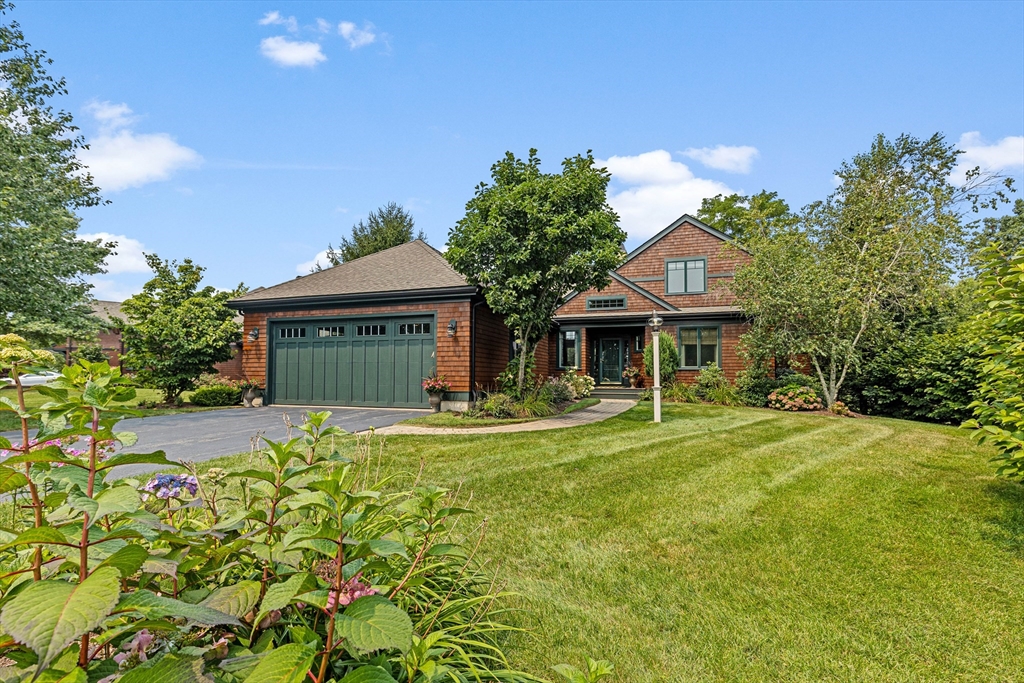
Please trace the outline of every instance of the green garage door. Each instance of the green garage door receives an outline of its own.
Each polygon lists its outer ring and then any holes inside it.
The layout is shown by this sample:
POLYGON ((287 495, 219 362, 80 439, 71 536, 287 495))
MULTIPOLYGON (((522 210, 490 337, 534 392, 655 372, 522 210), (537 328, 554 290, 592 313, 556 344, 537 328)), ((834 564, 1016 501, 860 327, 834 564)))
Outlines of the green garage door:
POLYGON ((302 321, 275 321, 271 323, 272 346, 269 385, 271 402, 281 404, 338 406, 353 405, 400 407, 419 407, 427 405, 427 395, 421 387, 422 379, 435 370, 435 325, 433 317, 407 317, 302 321))

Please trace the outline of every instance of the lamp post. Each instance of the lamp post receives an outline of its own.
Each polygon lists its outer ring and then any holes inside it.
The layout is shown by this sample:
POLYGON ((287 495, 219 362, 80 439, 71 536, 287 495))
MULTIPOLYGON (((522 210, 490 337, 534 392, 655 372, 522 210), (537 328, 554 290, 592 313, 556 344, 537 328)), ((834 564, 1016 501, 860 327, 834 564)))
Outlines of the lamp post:
POLYGON ((655 423, 661 423, 661 393, 660 370, 660 328, 664 321, 660 318, 654 309, 651 317, 648 321, 648 325, 651 327, 653 335, 653 380, 654 384, 653 389, 654 419, 655 423))

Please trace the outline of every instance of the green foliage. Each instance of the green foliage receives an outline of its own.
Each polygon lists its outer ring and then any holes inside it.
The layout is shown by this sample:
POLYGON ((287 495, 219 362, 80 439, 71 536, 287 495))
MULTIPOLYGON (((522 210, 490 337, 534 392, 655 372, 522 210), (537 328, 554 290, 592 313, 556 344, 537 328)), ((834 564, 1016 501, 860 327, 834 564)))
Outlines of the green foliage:
MULTIPOLYGON (((673 336, 661 330, 659 334, 659 360, 661 372, 660 380, 662 385, 668 384, 674 381, 675 373, 679 366, 679 352, 673 336)), ((653 340, 645 346, 643 354, 644 362, 644 372, 651 377, 655 376, 652 370, 654 366, 653 355, 653 340)))
POLYGON ((572 382, 563 377, 552 377, 547 380, 544 385, 542 390, 549 400, 549 402, 556 403, 565 403, 574 400, 576 397, 572 382))
POLYGON ((610 662, 606 660, 595 660, 585 655, 586 666, 587 665, 586 671, 581 670, 574 666, 567 664, 560 664, 553 667, 553 670, 561 676, 568 683, 597 683, 603 679, 614 675, 614 665, 610 662))
POLYGON ((562 375, 563 381, 570 385, 575 397, 580 399, 589 397, 595 386, 595 381, 593 377, 585 374, 580 374, 575 370, 568 370, 562 375))
POLYGON ((701 368, 697 375, 694 384, 694 390, 697 396, 706 401, 715 405, 732 406, 745 405, 742 397, 735 387, 731 384, 721 368, 715 363, 711 363, 701 368))
MULTIPOLYGON (((54 109, 53 101, 67 93, 64 80, 46 74, 52 61, 41 51, 32 49, 16 22, 0 23, 0 134, 0 264, 0 333, 17 332, 44 346, 68 337, 86 337, 100 328, 99 321, 92 314, 86 277, 103 271, 103 262, 114 245, 76 239, 80 220, 75 211, 101 203, 99 191, 78 156, 85 143, 68 112, 54 109)), ((0 18, 12 9, 8 2, 0 0, 0 18)))
POLYGON ((984 259, 983 251, 990 246, 995 246, 1006 254, 1012 254, 1024 248, 1024 199, 1016 199, 1011 214, 995 218, 989 217, 982 220, 980 229, 973 235, 970 244, 973 254, 984 259))
MULTIPOLYGON (((414 235, 414 220, 411 214, 400 205, 394 202, 390 203, 370 213, 365 222, 361 220, 352 229, 351 237, 347 238, 343 237, 337 250, 330 246, 327 251, 328 262, 333 266, 409 242, 415 239, 426 240, 422 230, 414 235)), ((313 270, 320 270, 318 263, 313 270)))
MULTIPOLYGON (((694 390, 694 389, 684 382, 676 382, 671 384, 666 388, 662 390, 662 399, 667 402, 686 403, 700 403, 701 399, 694 390)), ((653 390, 649 399, 640 399, 643 400, 653 400, 653 390)))
POLYGON ((797 223, 798 218, 790 209, 789 205, 774 192, 763 191, 749 197, 735 194, 703 199, 701 207, 697 213, 697 218, 732 237, 742 244, 752 239, 767 238, 790 229, 797 223))
MULTIPOLYGON (((0 544, 0 626, 5 634, 0 654, 13 664, 4 668, 4 681, 159 681, 245 683, 467 680, 522 682, 535 679, 512 669, 501 648, 518 627, 511 624, 506 594, 495 591, 493 578, 482 571, 455 525, 467 513, 449 490, 423 485, 402 492, 371 455, 370 437, 359 437, 352 459, 328 448, 344 432, 328 423, 330 411, 307 413, 296 437, 285 442, 265 441, 242 472, 211 469, 201 476, 192 466, 169 462, 162 453, 132 454, 133 435, 115 430, 126 412, 118 405, 135 397, 129 380, 105 363, 83 363, 66 368, 52 386, 38 389, 50 400, 40 408, 24 409, 23 391, 0 407, 41 424, 37 440, 14 446, 0 467, 0 487, 6 496, 27 493, 28 505, 14 505, 0 544), (188 474, 159 474, 148 482, 107 478, 112 469, 129 463, 187 468, 188 474)), ((4 335, 2 359, 16 374, 36 356, 25 342, 4 335)))
POLYGON ((910 310, 927 305, 949 282, 963 233, 962 216, 967 207, 990 206, 1007 199, 997 185, 1000 178, 970 171, 966 185, 954 186, 950 179, 959 153, 939 135, 923 140, 904 135, 892 141, 878 135, 869 151, 844 163, 836 173, 840 186, 824 201, 812 203, 803 211, 798 226, 769 237, 747 240, 754 260, 738 270, 732 287, 739 304, 754 322, 743 340, 748 357, 758 365, 773 357, 784 358, 799 354, 809 359, 827 406, 835 402, 849 375, 860 367, 865 348, 874 348, 898 336, 899 324, 910 310))
POLYGON ((781 371, 778 378, 770 377, 765 369, 755 367, 739 372, 736 383, 736 388, 745 405, 756 407, 766 407, 768 403, 768 397, 773 391, 785 387, 796 387, 801 386, 812 387, 817 383, 815 379, 802 374, 790 371, 781 371))
POLYGON ((228 385, 217 385, 211 386, 200 387, 193 392, 189 401, 198 406, 208 407, 237 405, 241 399, 241 390, 236 387, 228 385))
MULTIPOLYGON (((814 388, 803 385, 788 385, 770 393, 768 397, 768 407, 778 410, 797 411, 819 410, 823 408, 822 402, 814 388)), ((837 401, 832 406, 828 406, 830 410, 834 410, 837 401)))
POLYGON ((595 168, 592 154, 564 159, 561 173, 543 173, 535 149, 524 162, 510 152, 491 168, 492 184, 480 183, 466 207, 466 214, 450 232, 446 259, 471 283, 482 287, 489 307, 504 318, 518 345, 517 389, 523 393, 527 384, 526 366, 528 356, 551 329, 553 312, 571 292, 606 286, 610 280, 608 272, 623 263, 625 233, 618 225, 618 218, 605 199, 611 175, 604 169, 595 168))
POLYGON ((71 354, 71 360, 74 364, 81 360, 85 360, 92 363, 104 362, 109 359, 99 344, 91 343, 87 343, 79 346, 71 354))
POLYGON ((147 261, 155 276, 144 285, 142 292, 126 300, 120 307, 128 322, 121 328, 126 351, 122 359, 123 364, 136 370, 139 382, 162 390, 168 403, 175 402, 183 392, 193 389, 202 373, 213 373, 213 365, 231 358, 230 342, 240 339, 240 324, 234 321, 235 312, 225 305, 228 300, 245 292, 242 284, 233 292, 218 291, 212 286, 200 287, 203 269, 187 259, 181 264, 165 261, 153 254, 146 254, 147 261))
POLYGON ((524 361, 518 357, 509 361, 505 368, 496 379, 496 383, 500 392, 515 398, 519 398, 528 393, 530 387, 525 384, 520 385, 519 377, 521 367, 526 378, 533 378, 535 365, 535 353, 527 353, 524 361))
POLYGON ((1024 476, 1024 248, 1009 255, 992 246, 983 253, 986 259, 981 275, 980 292, 988 306, 974 319, 974 330, 983 348, 982 359, 977 365, 981 380, 978 392, 978 399, 971 404, 975 417, 963 425, 974 430, 972 438, 997 448, 998 473, 1010 477, 1024 476))

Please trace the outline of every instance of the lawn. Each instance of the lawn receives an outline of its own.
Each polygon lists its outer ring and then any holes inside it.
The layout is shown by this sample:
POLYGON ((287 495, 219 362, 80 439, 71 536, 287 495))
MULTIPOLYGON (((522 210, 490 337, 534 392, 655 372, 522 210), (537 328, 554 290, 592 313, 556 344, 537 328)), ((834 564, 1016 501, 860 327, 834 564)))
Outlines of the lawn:
MULTIPOLYGON (((163 394, 159 390, 142 388, 137 390, 137 397, 124 405, 140 412, 140 417, 145 417, 184 412, 195 412, 222 409, 194 406, 186 404, 179 408, 163 408, 137 409, 137 404, 142 401, 163 401, 163 394)), ((13 412, 3 411, 0 415, 0 432, 15 431, 21 429, 21 422, 13 412)), ((28 388, 25 395, 27 407, 38 407, 50 400, 32 388, 28 388)), ((17 396, 15 389, 9 388, 0 389, 0 395, 16 402, 17 396)), ((35 428, 35 420, 29 423, 35 428)), ((188 399, 189 393, 185 393, 184 398, 188 399)))
MULTIPOLYGON (((561 431, 435 437, 389 436, 386 447, 398 467, 414 473, 424 461, 423 480, 472 491, 472 507, 488 520, 488 535, 480 551, 511 590, 519 591, 530 609, 532 636, 515 643, 514 663, 546 677, 556 661, 579 662, 584 652, 614 661, 621 682, 742 681, 1007 681, 1024 679, 1020 616, 1024 610, 1024 487, 994 478, 987 454, 954 428, 880 419, 850 419, 698 405, 666 405, 663 425, 652 425, 650 403, 604 422, 561 431)), ((241 464, 247 458, 238 456, 207 465, 241 464)))
MULTIPOLYGON (((399 424, 434 427, 446 427, 463 428, 487 426, 495 426, 507 424, 514 424, 546 419, 551 416, 542 417, 501 419, 482 417, 468 417, 463 414, 445 411, 405 420, 399 424)), ((559 414, 563 415, 596 405, 601 401, 597 398, 585 398, 570 405, 559 414)))

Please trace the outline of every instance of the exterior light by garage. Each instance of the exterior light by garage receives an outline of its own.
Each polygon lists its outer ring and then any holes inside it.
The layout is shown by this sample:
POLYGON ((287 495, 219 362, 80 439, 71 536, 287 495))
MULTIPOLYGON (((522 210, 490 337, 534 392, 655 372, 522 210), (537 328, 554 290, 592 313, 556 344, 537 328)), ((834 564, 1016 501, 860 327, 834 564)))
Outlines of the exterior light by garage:
POLYGON ((651 317, 648 321, 648 325, 651 327, 653 335, 653 380, 654 384, 653 389, 654 423, 661 423, 661 396, 660 373, 660 350, 659 346, 660 336, 660 328, 664 321, 660 318, 654 309, 651 317))
POLYGON ((447 328, 447 337, 454 337, 456 333, 457 329, 457 319, 450 319, 447 328))
POLYGON ((259 337, 259 327, 254 327, 249 333, 247 337, 250 342, 255 342, 259 337))

